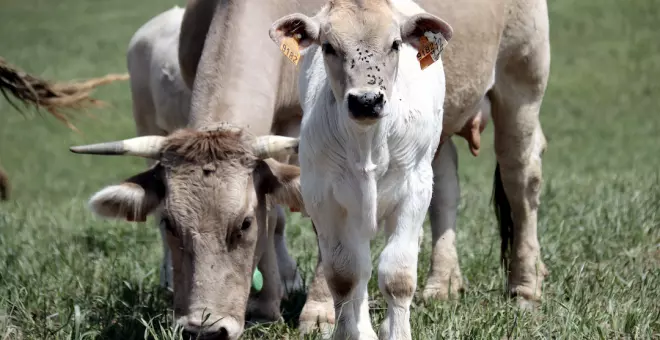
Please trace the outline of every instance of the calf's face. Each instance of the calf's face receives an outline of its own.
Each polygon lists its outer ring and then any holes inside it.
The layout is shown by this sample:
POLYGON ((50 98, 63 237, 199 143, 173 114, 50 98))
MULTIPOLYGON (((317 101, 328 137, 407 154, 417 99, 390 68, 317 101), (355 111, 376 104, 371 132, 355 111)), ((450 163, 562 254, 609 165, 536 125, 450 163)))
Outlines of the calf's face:
POLYGON ((285 38, 294 38, 304 57, 305 49, 314 44, 321 46, 326 71, 334 97, 351 119, 360 124, 372 124, 384 116, 388 111, 384 109, 391 97, 392 87, 396 79, 400 52, 403 43, 407 43, 416 48, 420 48, 420 38, 427 32, 442 35, 446 41, 451 38, 452 30, 448 24, 433 15, 422 13, 407 17, 393 9, 390 1, 360 0, 331 0, 317 15, 311 18, 299 13, 288 15, 274 22, 269 33, 274 42, 280 45, 285 38))
POLYGON ((301 208, 299 189, 299 168, 271 160, 263 160, 254 153, 253 141, 239 130, 199 131, 181 130, 160 141, 157 148, 159 162, 148 170, 126 180, 120 184, 107 187, 96 193, 90 200, 91 208, 99 215, 133 221, 144 221, 149 213, 160 209, 161 223, 167 231, 167 242, 171 251, 173 268, 174 310, 177 321, 187 332, 224 339, 236 339, 242 332, 252 273, 260 252, 257 245, 267 239, 267 195, 273 201, 301 208))

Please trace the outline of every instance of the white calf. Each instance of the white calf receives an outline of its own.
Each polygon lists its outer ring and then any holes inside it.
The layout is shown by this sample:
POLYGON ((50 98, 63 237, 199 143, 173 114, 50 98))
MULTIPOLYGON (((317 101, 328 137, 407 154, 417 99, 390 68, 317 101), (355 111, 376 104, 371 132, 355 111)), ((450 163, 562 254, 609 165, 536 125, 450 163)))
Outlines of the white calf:
POLYGON ((432 163, 441 135, 445 89, 444 69, 439 54, 444 43, 451 38, 452 30, 443 20, 424 12, 411 1, 332 0, 312 19, 300 13, 283 17, 273 24, 270 35, 294 61, 298 49, 302 50, 299 89, 304 112, 301 130, 299 153, 302 193, 306 209, 316 226, 325 274, 335 305, 336 339, 376 338, 368 313, 367 284, 371 274, 370 243, 382 223, 387 236, 387 244, 380 256, 378 271, 380 289, 389 304, 387 318, 381 327, 381 339, 411 339, 409 309, 416 286, 418 250, 423 221, 431 200, 434 174, 432 163), (423 36, 436 43, 436 48, 430 48, 435 62, 423 70, 416 56, 423 36))

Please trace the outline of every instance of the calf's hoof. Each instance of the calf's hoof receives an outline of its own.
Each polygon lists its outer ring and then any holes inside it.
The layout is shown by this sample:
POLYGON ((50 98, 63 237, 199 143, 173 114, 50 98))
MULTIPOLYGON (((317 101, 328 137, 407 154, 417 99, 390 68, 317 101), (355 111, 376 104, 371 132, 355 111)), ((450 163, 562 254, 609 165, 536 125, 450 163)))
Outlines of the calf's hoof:
POLYGON ((317 331, 320 333, 323 339, 331 339, 335 323, 335 312, 332 302, 326 303, 309 301, 304 307, 299 318, 299 330, 301 335, 307 335, 317 331))

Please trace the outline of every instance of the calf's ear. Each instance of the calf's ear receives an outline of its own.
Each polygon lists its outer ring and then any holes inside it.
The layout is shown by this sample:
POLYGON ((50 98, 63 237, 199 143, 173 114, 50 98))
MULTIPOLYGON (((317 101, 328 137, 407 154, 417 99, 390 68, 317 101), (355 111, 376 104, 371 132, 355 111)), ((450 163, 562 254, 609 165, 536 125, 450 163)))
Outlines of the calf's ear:
POLYGON ((297 211, 305 214, 304 206, 300 189, 300 168, 295 166, 279 162, 271 158, 260 161, 254 171, 255 188, 259 194, 269 195, 273 203, 289 206, 291 211, 297 211))
POLYGON ((408 18, 402 23, 400 28, 402 40, 407 43, 408 43, 417 49, 420 47, 420 39, 428 32, 435 35, 440 34, 447 42, 452 38, 453 30, 449 24, 443 20, 429 13, 419 13, 408 18))
POLYGON ((163 174, 163 167, 157 162, 153 167, 143 172, 129 178, 117 185, 108 186, 97 192, 90 198, 89 203, 90 209, 98 215, 109 218, 122 219, 131 222, 141 222, 146 221, 147 216, 155 210, 160 204, 164 198, 166 193, 166 187, 163 174))
POLYGON ((292 38, 296 40, 300 52, 302 52, 308 47, 314 43, 318 43, 318 41, 320 30, 320 26, 316 20, 300 13, 295 13, 283 17, 275 21, 272 25, 269 31, 270 38, 279 46, 281 46, 285 38, 292 38))

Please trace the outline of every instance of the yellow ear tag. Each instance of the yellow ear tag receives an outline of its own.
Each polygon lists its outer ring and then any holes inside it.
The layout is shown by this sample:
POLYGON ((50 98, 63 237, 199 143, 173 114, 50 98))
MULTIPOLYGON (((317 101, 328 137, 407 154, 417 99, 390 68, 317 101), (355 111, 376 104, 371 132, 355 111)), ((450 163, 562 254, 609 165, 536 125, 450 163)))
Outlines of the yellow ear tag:
POLYGON ((292 37, 283 37, 280 47, 281 52, 295 65, 298 65, 300 58, 299 44, 299 40, 302 36, 300 34, 296 34, 292 37))
POLYGON ((444 38, 440 32, 436 34, 431 32, 425 32, 423 36, 420 39, 420 47, 418 51, 417 58, 420 64, 421 69, 423 70, 432 64, 436 61, 440 59, 440 55, 444 48, 448 42, 444 38))

